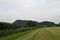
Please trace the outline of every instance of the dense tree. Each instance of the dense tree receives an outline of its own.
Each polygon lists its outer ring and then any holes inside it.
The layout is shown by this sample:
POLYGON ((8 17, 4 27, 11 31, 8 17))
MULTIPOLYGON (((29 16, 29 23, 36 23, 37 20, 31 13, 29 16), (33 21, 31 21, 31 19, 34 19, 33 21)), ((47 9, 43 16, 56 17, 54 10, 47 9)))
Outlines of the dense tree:
POLYGON ((5 29, 13 29, 22 28, 22 25, 14 24, 2 22, 0 22, 0 30, 5 29))
POLYGON ((37 24, 37 22, 33 21, 28 21, 27 24, 29 27, 35 27, 37 24))
POLYGON ((57 24, 55 25, 60 27, 60 23, 57 24))
POLYGON ((13 29, 24 28, 22 29, 26 28, 30 28, 31 26, 31 28, 38 27, 51 27, 56 26, 60 26, 60 23, 58 24, 53 23, 55 22, 45 21, 39 23, 35 21, 30 21, 32 20, 25 22, 26 21, 22 21, 26 23, 27 24, 23 25, 15 23, 10 23, 0 22, 0 30, 5 29, 13 29))

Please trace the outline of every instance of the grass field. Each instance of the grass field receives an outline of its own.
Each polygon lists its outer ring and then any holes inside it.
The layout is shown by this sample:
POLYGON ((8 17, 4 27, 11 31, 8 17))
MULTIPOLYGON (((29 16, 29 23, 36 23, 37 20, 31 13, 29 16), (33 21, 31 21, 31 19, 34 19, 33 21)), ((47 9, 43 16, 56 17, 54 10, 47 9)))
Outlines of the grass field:
POLYGON ((60 40, 60 27, 51 27, 49 28, 42 28, 34 29, 22 32, 21 32, 14 34, 4 37, 0 37, 0 40, 60 40))

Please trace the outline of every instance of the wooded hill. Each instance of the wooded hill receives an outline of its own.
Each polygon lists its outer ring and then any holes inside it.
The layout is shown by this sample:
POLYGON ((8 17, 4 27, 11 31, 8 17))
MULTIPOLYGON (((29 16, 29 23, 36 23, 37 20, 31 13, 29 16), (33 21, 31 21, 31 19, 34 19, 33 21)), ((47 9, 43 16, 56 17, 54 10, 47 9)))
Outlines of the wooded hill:
POLYGON ((43 27, 53 27, 60 26, 60 24, 56 24, 53 22, 46 21, 40 22, 38 22, 30 20, 17 20, 13 23, 0 22, 0 30, 4 29, 2 30, 7 29, 11 29, 24 28, 30 28, 43 27))

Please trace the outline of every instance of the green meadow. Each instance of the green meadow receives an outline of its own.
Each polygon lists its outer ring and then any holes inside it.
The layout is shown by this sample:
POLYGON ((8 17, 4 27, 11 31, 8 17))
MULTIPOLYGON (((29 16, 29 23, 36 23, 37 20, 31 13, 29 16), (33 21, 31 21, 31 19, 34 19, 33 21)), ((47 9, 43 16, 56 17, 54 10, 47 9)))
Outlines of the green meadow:
POLYGON ((0 36, 0 40, 60 40, 60 27, 50 27, 48 28, 40 28, 28 30, 22 32, 18 32, 7 36, 1 37, 0 36))

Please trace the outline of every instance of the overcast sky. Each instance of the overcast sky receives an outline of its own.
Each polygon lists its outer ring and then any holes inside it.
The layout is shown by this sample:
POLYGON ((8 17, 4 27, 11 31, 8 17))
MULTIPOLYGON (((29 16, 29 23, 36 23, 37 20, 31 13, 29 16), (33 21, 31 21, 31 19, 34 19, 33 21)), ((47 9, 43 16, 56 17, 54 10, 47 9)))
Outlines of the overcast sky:
POLYGON ((41 22, 42 21, 52 21, 58 23, 60 23, 60 0, 0 0, 0 22, 11 22, 9 23, 13 22, 18 19, 27 20, 32 20, 41 22))

